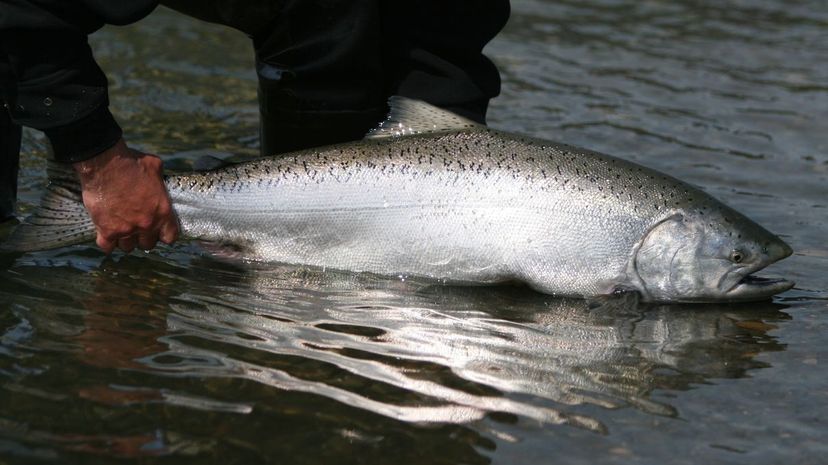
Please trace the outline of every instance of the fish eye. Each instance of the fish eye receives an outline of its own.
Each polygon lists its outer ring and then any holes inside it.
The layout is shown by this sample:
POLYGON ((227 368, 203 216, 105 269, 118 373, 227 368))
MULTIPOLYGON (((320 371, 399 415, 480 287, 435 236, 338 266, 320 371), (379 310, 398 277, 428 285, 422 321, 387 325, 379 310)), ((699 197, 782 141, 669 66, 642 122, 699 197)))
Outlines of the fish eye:
POLYGON ((741 251, 737 249, 738 250, 733 250, 730 255, 730 260, 735 263, 741 263, 744 258, 745 254, 741 251))

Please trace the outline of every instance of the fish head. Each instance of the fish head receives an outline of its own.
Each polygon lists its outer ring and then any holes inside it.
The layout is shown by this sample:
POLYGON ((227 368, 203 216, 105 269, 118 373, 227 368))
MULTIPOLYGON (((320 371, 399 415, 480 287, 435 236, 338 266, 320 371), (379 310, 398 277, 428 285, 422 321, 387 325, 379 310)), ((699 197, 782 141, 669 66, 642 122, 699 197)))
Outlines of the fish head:
POLYGON ((793 287, 794 283, 783 279, 771 279, 754 276, 757 271, 792 254, 792 248, 782 240, 751 220, 728 208, 723 207, 714 213, 676 213, 653 226, 639 244, 633 262, 634 272, 639 282, 637 286, 646 300, 664 302, 762 301, 793 287))

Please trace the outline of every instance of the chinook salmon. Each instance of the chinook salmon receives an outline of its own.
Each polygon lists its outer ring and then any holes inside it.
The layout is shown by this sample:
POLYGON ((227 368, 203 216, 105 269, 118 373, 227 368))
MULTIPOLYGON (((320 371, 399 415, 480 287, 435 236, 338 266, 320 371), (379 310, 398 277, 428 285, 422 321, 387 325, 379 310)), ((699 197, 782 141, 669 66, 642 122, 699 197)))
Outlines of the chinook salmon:
MULTIPOLYGON (((498 131, 421 102, 393 96, 389 118, 363 140, 250 161, 210 171, 168 176, 165 181, 184 237, 232 245, 250 259, 390 275, 425 277, 455 283, 494 283, 518 280, 546 294, 587 297, 627 291, 638 291, 645 301, 682 302, 763 300, 794 286, 789 280, 754 277, 753 273, 793 253, 786 243, 751 220, 698 189, 660 172, 614 157, 543 140, 498 131)), ((77 183, 67 174, 55 173, 40 208, 13 233, 5 248, 26 252, 94 240, 94 227, 82 206, 77 183)))

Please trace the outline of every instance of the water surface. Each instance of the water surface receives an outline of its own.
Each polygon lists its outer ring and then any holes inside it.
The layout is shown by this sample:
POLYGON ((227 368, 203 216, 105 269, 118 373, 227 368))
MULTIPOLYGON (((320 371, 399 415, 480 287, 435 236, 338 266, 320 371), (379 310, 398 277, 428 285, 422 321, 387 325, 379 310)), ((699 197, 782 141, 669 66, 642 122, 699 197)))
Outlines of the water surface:
MULTIPOLYGON (((772 270, 798 282, 796 288, 768 302, 737 305, 643 306, 631 298, 601 303, 559 299, 518 288, 457 288, 421 282, 284 267, 230 263, 214 259, 197 244, 183 243, 151 253, 105 258, 90 245, 19 256, 0 256, 0 463, 389 463, 753 463, 821 463, 828 454, 828 374, 828 247, 826 243, 828 204, 828 12, 820 1, 653 2, 515 0, 509 26, 486 50, 501 68, 505 88, 488 113, 491 126, 578 145, 632 159, 694 183, 781 235, 797 252, 772 270)), ((163 155, 171 168, 185 169, 202 153, 239 158, 258 154, 256 93, 250 46, 243 35, 161 9, 145 20, 127 28, 107 28, 93 36, 92 46, 112 81, 112 106, 132 145, 163 155)), ((24 148, 21 211, 31 210, 43 188, 45 151, 41 136, 28 131, 24 148)))

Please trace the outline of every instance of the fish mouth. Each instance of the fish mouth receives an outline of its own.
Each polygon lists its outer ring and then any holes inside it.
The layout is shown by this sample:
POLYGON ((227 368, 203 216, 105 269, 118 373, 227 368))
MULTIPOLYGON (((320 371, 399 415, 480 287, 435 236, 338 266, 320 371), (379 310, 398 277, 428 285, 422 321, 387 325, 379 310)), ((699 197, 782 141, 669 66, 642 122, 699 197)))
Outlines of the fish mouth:
POLYGON ((741 301, 762 300, 771 298, 772 296, 786 291, 794 287, 795 283, 785 279, 756 276, 752 274, 748 274, 735 284, 726 294, 728 300, 741 301))

